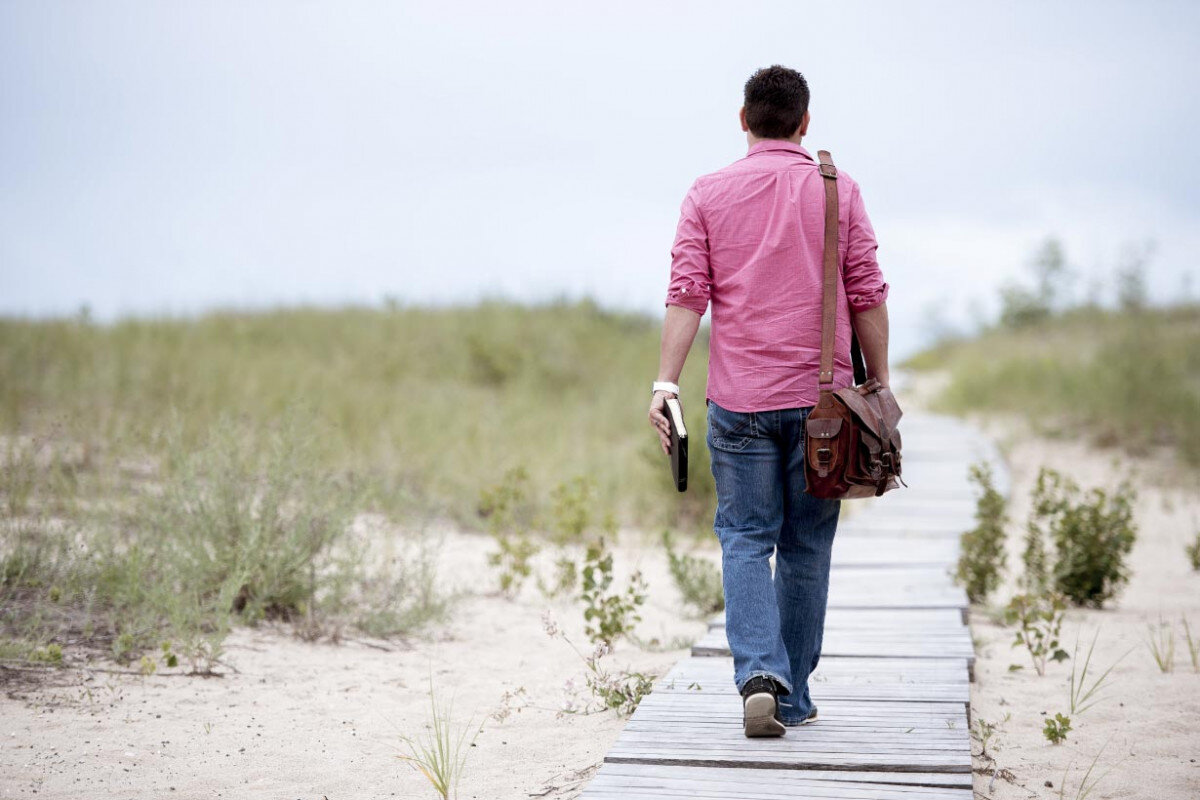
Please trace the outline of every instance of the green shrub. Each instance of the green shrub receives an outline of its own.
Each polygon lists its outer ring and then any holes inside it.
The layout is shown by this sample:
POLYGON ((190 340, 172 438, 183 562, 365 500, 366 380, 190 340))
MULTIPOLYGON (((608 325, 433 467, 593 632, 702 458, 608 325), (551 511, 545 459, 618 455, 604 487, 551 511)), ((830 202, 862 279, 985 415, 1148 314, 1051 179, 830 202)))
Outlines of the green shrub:
POLYGON ((1048 484, 1053 480, 1051 472, 1043 467, 1039 470, 1032 498, 1032 504, 1026 521, 1024 543, 1022 554, 1023 573, 1018 578, 1018 583, 1028 595, 1043 595, 1049 589, 1050 579, 1050 566, 1047 552, 1045 522, 1054 510, 1047 504, 1051 489, 1048 484))
POLYGON ((957 580, 966 590, 969 600, 974 603, 983 602, 998 586, 1006 563, 1005 542, 1005 526, 1007 522, 1006 500, 994 487, 991 466, 985 462, 970 465, 969 474, 971 481, 978 485, 981 491, 975 511, 976 526, 961 536, 961 550, 956 573, 957 580))
MULTIPOLYGON (((587 669, 585 683, 594 700, 598 701, 601 709, 611 709, 622 715, 628 716, 634 712, 642 699, 652 691, 655 675, 626 669, 611 671, 604 666, 603 659, 612 652, 609 643, 603 640, 597 642, 591 653, 586 655, 562 631, 547 610, 543 615, 543 625, 548 637, 563 639, 580 658, 587 669)), ((572 698, 568 698, 559 715, 588 712, 589 708, 579 708, 572 698)))
POLYGON ((701 618, 723 610, 725 606, 721 570, 707 560, 690 555, 677 553, 669 531, 664 530, 661 538, 668 559, 671 576, 684 602, 701 618))
POLYGON ((1185 546, 1185 552, 1188 557, 1192 570, 1196 571, 1200 570, 1200 529, 1195 534, 1194 540, 1189 544, 1185 546))
MULTIPOLYGON (((1056 589, 1077 605, 1100 608, 1105 601, 1115 596, 1130 578, 1126 559, 1135 541, 1136 531, 1131 506, 1137 494, 1127 480, 1112 494, 1094 487, 1084 495, 1073 481, 1054 470, 1043 467, 1039 472, 1033 497, 1033 505, 1029 524, 1030 544, 1042 542, 1044 530, 1054 544, 1055 557, 1051 578, 1056 589)), ((1035 567, 1030 559, 1025 565, 1032 575, 1035 567)))
POLYGON ((595 482, 587 476, 577 476, 569 480, 559 483, 551 492, 552 508, 548 526, 553 541, 557 544, 562 545, 581 542, 584 533, 591 525, 595 482))
POLYGON ((641 620, 640 609, 646 598, 646 586, 640 572, 634 572, 625 591, 609 591, 614 581, 612 554, 606 548, 604 539, 600 537, 588 546, 582 573, 582 588, 581 599, 584 604, 585 632, 593 643, 603 642, 612 648, 620 637, 632 633, 637 622, 641 620))
POLYGON ((61 646, 57 644, 50 644, 45 647, 35 649, 30 655, 29 660, 37 662, 44 662, 58 665, 63 662, 63 651, 61 646))
POLYGON ((323 602, 338 608, 354 575, 353 542, 345 535, 360 499, 356 485, 318 469, 313 451, 318 433, 297 417, 287 416, 256 442, 246 440, 245 431, 226 417, 213 430, 209 446, 196 453, 185 452, 181 443, 175 445, 169 474, 160 494, 147 496, 130 523, 142 529, 141 542, 147 543, 156 558, 177 566, 179 580, 201 604, 236 613, 245 623, 271 618, 312 626, 323 602))
MULTIPOLYGON (((558 550, 554 563, 554 576, 549 582, 539 576, 538 585, 544 596, 553 597, 573 592, 578 584, 579 572, 575 561, 567 551, 567 547, 585 540, 585 534, 592 525, 595 483, 590 477, 579 476, 560 483, 551 492, 552 505, 546 525, 551 538, 558 550)), ((614 539, 618 526, 611 512, 605 516, 604 525, 614 539)))
MULTIPOLYGON (((74 516, 49 522, 36 515, 0 524, 0 633, 31 641, 68 640, 127 664, 167 640, 171 643, 164 662, 170 667, 187 658, 194 671, 210 671, 222 655, 222 642, 234 624, 271 618, 290 622, 297 634, 308 639, 353 624, 383 634, 412 632, 446 610, 449 599, 442 596, 432 569, 405 561, 398 580, 393 561, 368 557, 368 543, 349 528, 362 494, 353 479, 324 472, 312 451, 321 430, 291 408, 268 431, 248 432, 240 422, 226 416, 196 447, 184 445, 173 430, 165 443, 166 463, 143 485, 124 487, 123 499, 101 503, 65 503, 74 516)), ((29 507, 42 508, 48 499, 35 493, 29 507)))
POLYGON ((499 569, 500 591, 509 596, 515 596, 532 571, 531 559, 541 548, 532 540, 528 527, 528 472, 522 465, 505 472, 500 482, 483 492, 478 506, 479 514, 487 520, 487 526, 499 549, 488 556, 489 564, 499 569))

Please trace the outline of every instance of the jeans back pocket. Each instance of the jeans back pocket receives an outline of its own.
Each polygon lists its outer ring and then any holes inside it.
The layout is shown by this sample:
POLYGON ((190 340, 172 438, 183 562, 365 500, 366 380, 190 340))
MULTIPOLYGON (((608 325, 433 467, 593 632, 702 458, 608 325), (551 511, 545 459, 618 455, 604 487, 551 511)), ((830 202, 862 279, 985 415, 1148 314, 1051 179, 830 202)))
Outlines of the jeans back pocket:
POLYGON ((723 408, 711 401, 708 407, 708 441, 710 446, 717 449, 736 452, 745 448, 757 433, 753 412, 738 412, 723 408))

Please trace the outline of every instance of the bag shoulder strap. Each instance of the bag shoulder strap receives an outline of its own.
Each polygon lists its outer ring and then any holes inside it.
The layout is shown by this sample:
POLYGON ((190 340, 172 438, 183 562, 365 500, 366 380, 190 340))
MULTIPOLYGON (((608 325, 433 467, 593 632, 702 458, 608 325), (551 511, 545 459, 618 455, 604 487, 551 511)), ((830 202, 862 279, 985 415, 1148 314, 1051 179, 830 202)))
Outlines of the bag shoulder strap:
POLYGON ((832 389, 835 332, 838 265, 838 213, 837 170, 828 151, 818 150, 819 171, 824 180, 825 192, 825 207, 822 306, 822 332, 818 387, 823 392, 832 389))
MULTIPOLYGON (((822 391, 830 390, 833 379, 833 366, 836 320, 836 307, 838 272, 838 230, 839 202, 837 188, 837 171, 829 151, 818 150, 819 171, 825 182, 825 215, 823 261, 822 312, 822 332, 818 387, 822 391)), ((851 359, 855 385, 866 382, 866 372, 857 337, 852 328, 851 347, 851 359)))

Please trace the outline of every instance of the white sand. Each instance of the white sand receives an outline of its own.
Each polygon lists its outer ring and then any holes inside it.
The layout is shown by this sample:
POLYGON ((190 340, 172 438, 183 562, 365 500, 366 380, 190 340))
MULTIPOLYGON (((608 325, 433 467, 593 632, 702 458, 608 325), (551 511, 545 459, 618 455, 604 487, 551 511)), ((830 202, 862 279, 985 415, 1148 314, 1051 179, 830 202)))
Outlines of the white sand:
MULTIPOLYGON (((279 629, 238 629, 227 641, 227 661, 239 671, 219 678, 72 673, 74 685, 39 690, 0 701, 0 798, 192 797, 285 798, 435 797, 424 778, 398 759, 399 734, 419 732, 429 715, 428 677, 445 700, 454 697, 455 717, 479 722, 503 707, 505 692, 526 689, 504 721, 487 720, 470 753, 458 797, 487 799, 573 796, 598 764, 624 724, 613 712, 560 716, 568 678, 583 688, 584 664, 565 642, 546 635, 541 616, 547 609, 580 649, 590 653, 579 604, 545 600, 531 584, 516 602, 490 594, 471 593, 457 607, 453 622, 430 640, 386 651, 362 643, 308 644, 279 629)), ((645 638, 692 640, 704 632, 704 623, 682 618, 661 548, 624 531, 614 557, 619 582, 639 565, 651 589, 638 633, 645 638)), ((445 531, 439 558, 446 580, 468 592, 490 592, 496 580, 485 558, 493 543, 486 537, 445 531)), ((603 663, 663 672, 686 651, 646 652, 623 641, 603 663)))
MULTIPOLYGON (((0 798, 192 797, 433 798, 423 778, 397 759, 399 733, 419 731, 428 715, 427 681, 430 673, 443 697, 455 696, 456 718, 481 720, 504 707, 504 694, 524 687, 528 704, 501 721, 489 719, 470 752, 459 798, 574 797, 617 736, 624 722, 612 712, 559 717, 568 678, 582 686, 585 666, 566 644, 545 634, 541 617, 546 608, 584 651, 581 610, 576 603, 544 600, 531 585, 516 602, 490 594, 496 577, 485 561, 489 538, 446 531, 438 557, 446 581, 469 592, 448 627, 427 640, 386 650, 364 643, 308 644, 272 628, 238 629, 227 642, 229 663, 239 671, 220 678, 65 672, 66 685, 12 693, 0 702, 0 798)), ((1069 662, 1049 665, 1046 677, 1036 676, 1023 649, 1010 648, 1011 632, 988 621, 985 608, 971 610, 979 651, 971 702, 975 717, 1001 723, 989 746, 990 758, 976 757, 976 788, 982 798, 1056 798, 1064 768, 1072 765, 1066 795, 1073 798, 1083 770, 1107 740, 1097 773, 1116 763, 1091 797, 1192 800, 1200 795, 1200 676, 1192 671, 1183 641, 1177 643, 1174 674, 1160 673, 1144 641, 1146 625, 1162 616, 1177 626, 1183 613, 1200 633, 1200 575, 1189 570, 1182 549, 1200 521, 1200 499, 1195 486, 1156 491, 1142 478, 1136 510, 1140 533, 1131 557, 1133 578, 1123 594, 1104 611, 1070 611, 1063 632, 1069 651, 1077 630, 1084 645, 1100 630, 1093 666, 1098 674, 1129 648, 1134 648, 1113 671, 1105 700, 1074 720, 1067 743, 1052 746, 1042 737, 1043 715, 1067 710, 1069 662), (1010 674, 1011 662, 1027 668, 1010 674)), ((1011 445, 1015 519, 1023 521, 1032 481, 1041 463, 1067 470, 1084 486, 1113 484, 1112 455, 1079 445, 1033 440, 1019 426, 992 424, 993 432, 1011 445)), ((703 633, 704 623, 683 618, 658 542, 624 531, 615 555, 620 574, 640 565, 651 588, 640 636, 687 640, 703 633)), ((623 642, 607 662, 663 672, 686 651, 647 652, 623 642)), ((1020 524, 1013 524, 1009 564, 1019 564, 1020 524)), ((1014 591, 1011 582, 994 598, 999 606, 1014 591)))

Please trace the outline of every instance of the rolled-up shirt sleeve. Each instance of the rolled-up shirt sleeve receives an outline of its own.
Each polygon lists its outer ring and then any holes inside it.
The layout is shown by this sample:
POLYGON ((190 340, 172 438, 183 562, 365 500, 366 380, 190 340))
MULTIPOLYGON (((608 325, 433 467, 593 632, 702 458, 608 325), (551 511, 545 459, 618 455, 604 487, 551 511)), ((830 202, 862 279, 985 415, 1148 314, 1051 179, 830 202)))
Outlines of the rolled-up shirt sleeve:
POLYGON ((889 286, 884 280, 876 256, 878 244, 858 187, 856 183, 852 184, 848 213, 848 232, 846 258, 843 267, 843 281, 848 302, 853 311, 861 312, 882 304, 887 298, 889 286))
POLYGON ((683 201, 675 238, 671 251, 671 266, 670 279, 665 304, 682 306, 703 315, 707 309, 710 296, 711 282, 708 236, 699 204, 698 190, 695 182, 690 188, 683 201))

